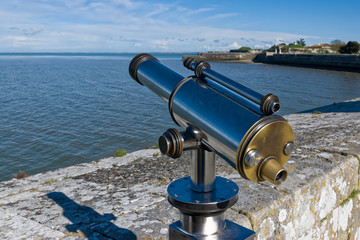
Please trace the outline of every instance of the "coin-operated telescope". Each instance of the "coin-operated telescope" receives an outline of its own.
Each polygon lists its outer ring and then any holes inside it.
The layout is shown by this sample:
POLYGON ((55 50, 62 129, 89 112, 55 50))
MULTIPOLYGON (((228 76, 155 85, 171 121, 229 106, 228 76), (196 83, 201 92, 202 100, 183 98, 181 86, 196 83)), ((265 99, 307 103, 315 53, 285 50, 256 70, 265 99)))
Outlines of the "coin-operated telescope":
POLYGON ((170 114, 175 123, 185 129, 181 133, 176 129, 168 129, 159 139, 160 151, 170 157, 178 159, 185 150, 191 150, 191 165, 190 176, 176 180, 168 186, 168 202, 180 210, 180 220, 169 226, 169 239, 250 239, 255 236, 254 232, 225 219, 224 214, 225 210, 234 205, 238 199, 238 186, 230 180, 215 175, 215 154, 220 156, 244 178, 254 182, 268 181, 279 186, 287 177, 287 171, 283 168, 289 157, 294 145, 294 134, 291 127, 284 118, 272 114, 279 110, 280 106, 278 97, 272 94, 263 95, 236 82, 212 70, 207 62, 197 61, 190 58, 184 60, 184 66, 193 71, 196 75, 185 78, 162 64, 155 57, 144 53, 134 57, 129 66, 129 72, 132 78, 140 84, 144 85, 154 92, 167 102, 170 114))

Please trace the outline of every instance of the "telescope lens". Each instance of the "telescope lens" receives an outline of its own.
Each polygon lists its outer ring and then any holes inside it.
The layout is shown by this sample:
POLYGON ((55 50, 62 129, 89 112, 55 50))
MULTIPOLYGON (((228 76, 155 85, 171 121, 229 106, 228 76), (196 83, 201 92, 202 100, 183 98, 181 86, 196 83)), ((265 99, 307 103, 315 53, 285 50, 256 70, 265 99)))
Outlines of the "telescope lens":
POLYGON ((275 181, 276 185, 279 185, 286 180, 287 176, 287 171, 283 169, 277 174, 275 181))
POLYGON ((274 102, 276 103, 273 103, 272 112, 275 113, 279 111, 280 109, 280 104, 278 102, 274 102))
POLYGON ((261 107, 261 111, 266 115, 270 115, 279 111, 280 108, 280 104, 279 99, 276 95, 270 94, 266 94, 262 99, 260 105, 261 107))
POLYGON ((159 150, 160 148, 161 153, 165 155, 169 153, 170 149, 170 145, 171 143, 168 138, 165 138, 167 137, 163 135, 161 136, 160 137, 158 141, 159 145, 159 150))

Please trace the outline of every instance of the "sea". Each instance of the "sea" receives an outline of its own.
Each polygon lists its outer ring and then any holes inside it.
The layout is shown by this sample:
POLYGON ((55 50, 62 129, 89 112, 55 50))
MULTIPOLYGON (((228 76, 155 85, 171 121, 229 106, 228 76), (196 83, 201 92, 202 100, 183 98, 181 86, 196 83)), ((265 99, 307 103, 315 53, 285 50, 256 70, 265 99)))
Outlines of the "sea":
MULTIPOLYGON (((20 172, 27 172, 29 175, 113 156, 120 149, 131 152, 156 145, 158 137, 168 128, 176 127, 169 114, 167 104, 150 90, 134 81, 129 75, 128 70, 129 63, 136 53, 0 53, 0 181, 9 180, 20 172)), ((211 62, 211 69, 263 94, 272 93, 280 96, 281 108, 278 114, 283 115, 294 113, 359 97, 360 93, 360 73, 345 72, 273 65, 257 64, 211 62)), ((194 74, 182 65, 182 55, 187 53, 151 53, 165 65, 184 76, 194 74)))

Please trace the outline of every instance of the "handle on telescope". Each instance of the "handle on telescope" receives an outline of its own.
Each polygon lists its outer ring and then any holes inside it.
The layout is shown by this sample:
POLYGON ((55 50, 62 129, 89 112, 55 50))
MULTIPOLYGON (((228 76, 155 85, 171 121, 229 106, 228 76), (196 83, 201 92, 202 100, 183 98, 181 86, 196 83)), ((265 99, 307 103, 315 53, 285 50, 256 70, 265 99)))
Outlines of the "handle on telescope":
POLYGON ((224 95, 235 95, 235 102, 238 98, 237 102, 243 105, 260 114, 270 115, 279 111, 280 107, 279 99, 276 95, 272 94, 262 95, 259 93, 218 73, 212 70, 209 63, 204 61, 198 61, 190 57, 183 59, 184 66, 190 70, 194 71, 195 75, 199 78, 207 78, 215 82, 215 84, 210 82, 211 87, 220 92, 228 92, 224 95), (234 94, 228 93, 229 91, 234 94))

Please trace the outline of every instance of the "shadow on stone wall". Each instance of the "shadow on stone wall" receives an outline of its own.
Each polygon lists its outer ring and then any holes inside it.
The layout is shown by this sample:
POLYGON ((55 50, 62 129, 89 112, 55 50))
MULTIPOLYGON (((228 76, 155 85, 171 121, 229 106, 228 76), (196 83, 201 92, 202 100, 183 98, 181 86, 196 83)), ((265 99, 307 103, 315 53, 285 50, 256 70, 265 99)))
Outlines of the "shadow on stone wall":
POLYGON ((64 193, 58 192, 51 192, 46 195, 64 209, 63 214, 68 219, 73 223, 66 226, 66 229, 70 232, 75 232, 80 231, 89 239, 124 239, 133 240, 137 239, 136 235, 131 231, 127 229, 117 227, 116 225, 111 222, 111 220, 116 220, 116 217, 112 214, 106 214, 102 215, 98 213, 90 207, 80 205, 75 202, 71 199, 67 197, 64 193))
POLYGON ((299 113, 312 113, 317 112, 321 113, 338 112, 360 112, 360 101, 350 101, 348 102, 344 102, 336 103, 329 105, 312 109, 301 112, 299 113))

